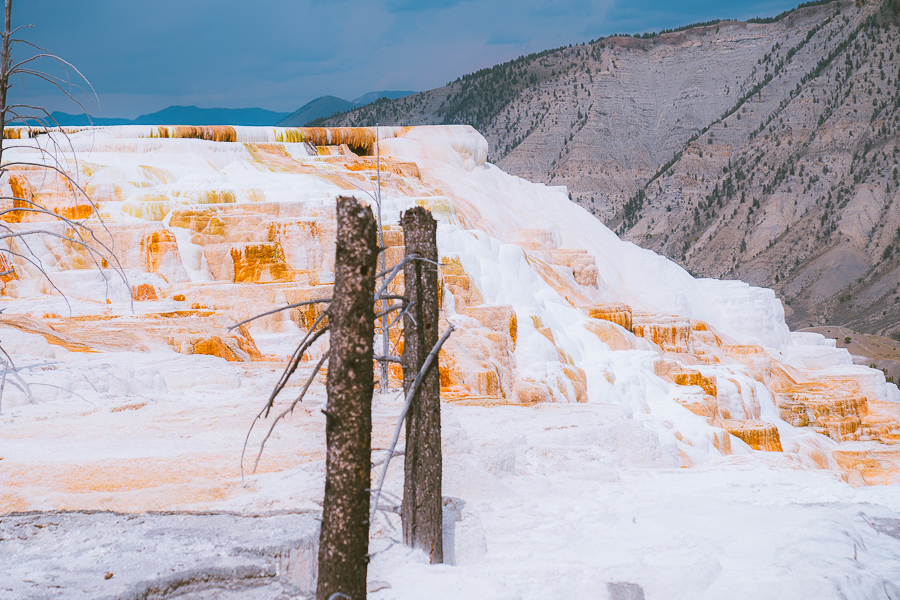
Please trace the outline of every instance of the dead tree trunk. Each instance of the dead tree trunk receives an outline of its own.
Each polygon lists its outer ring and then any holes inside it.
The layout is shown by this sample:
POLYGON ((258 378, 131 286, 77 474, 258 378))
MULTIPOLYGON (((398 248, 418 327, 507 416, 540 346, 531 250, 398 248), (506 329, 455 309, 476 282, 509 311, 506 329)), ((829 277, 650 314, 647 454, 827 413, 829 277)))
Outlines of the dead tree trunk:
MULTIPOLYGON (((0 43, 0 140, 4 140, 4 133, 7 122, 7 97, 9 89, 9 71, 12 62, 10 52, 10 38, 12 34, 11 23, 11 12, 12 0, 6 0, 5 5, 5 10, 4 29, 2 33, 2 43, 0 43)), ((3 144, 0 144, 0 160, 2 160, 3 144)))
MULTIPOLYGON (((442 526, 442 468, 439 369, 434 361, 410 406, 406 419, 405 478, 401 514, 404 541, 407 545, 421 549, 430 557, 432 563, 443 563, 442 526)), ((405 297, 411 306, 404 318, 404 345, 403 356, 404 388, 408 393, 429 352, 438 341, 439 323, 436 229, 436 222, 429 212, 419 206, 405 212, 401 220, 405 239, 405 251, 407 256, 415 254, 425 260, 412 260, 404 266, 405 297)))
POLYGON ((377 263, 376 225, 371 210, 352 198, 339 197, 337 201, 337 238, 334 294, 329 310, 331 354, 327 376, 326 479, 319 553, 317 600, 330 600, 335 593, 341 599, 362 600, 366 597, 366 580, 368 560, 372 420, 371 411, 374 386, 373 359, 374 325, 372 301, 377 263))

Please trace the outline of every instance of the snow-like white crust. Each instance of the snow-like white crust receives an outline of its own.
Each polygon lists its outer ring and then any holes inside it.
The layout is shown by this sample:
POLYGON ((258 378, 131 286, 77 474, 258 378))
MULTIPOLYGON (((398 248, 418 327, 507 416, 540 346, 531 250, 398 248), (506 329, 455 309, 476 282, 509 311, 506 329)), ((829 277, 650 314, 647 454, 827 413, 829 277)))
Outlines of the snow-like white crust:
MULTIPOLYGON (((740 574, 750 568, 768 582, 755 597, 804 595, 795 582, 832 576, 831 566, 774 573, 794 559, 771 550, 804 538, 808 562, 839 560, 838 580, 861 568, 872 585, 815 587, 814 597, 864 597, 896 569, 899 546, 867 530, 856 509, 869 501, 876 518, 897 518, 900 505, 884 488, 857 491, 844 484, 835 451, 876 451, 877 442, 838 443, 808 428, 786 424, 776 403, 786 377, 806 386, 855 384, 870 401, 900 402, 900 392, 876 370, 854 365, 846 352, 818 334, 790 333, 775 293, 737 281, 696 279, 672 261, 624 241, 567 197, 566 189, 527 182, 486 163, 486 140, 470 127, 378 128, 378 154, 399 170, 386 176, 381 212, 386 225, 398 225, 401 212, 420 203, 439 219, 438 244, 442 258, 457 261, 486 307, 510 306, 517 320, 514 347, 508 358, 513 379, 545 385, 551 401, 530 408, 494 406, 516 400, 512 385, 486 406, 445 405, 445 494, 454 499, 449 551, 461 571, 432 571, 396 549, 375 557, 373 572, 390 581, 396 593, 378 597, 588 598, 582 591, 617 581, 640 582, 649 597, 738 597, 740 574), (679 352, 618 326, 591 317, 585 307, 626 303, 638 317, 692 337, 679 352), (685 406, 706 396, 728 420, 761 423, 776 430, 784 452, 759 452, 685 406), (568 251, 594 266, 597 282, 552 257, 568 251), (815 534, 814 522, 839 520, 845 540, 815 534), (672 382, 675 371, 715 385, 713 390, 672 382), (618 539, 616 552, 604 552, 591 539, 618 539), (864 564, 848 562, 857 538, 864 564), (585 389, 580 393, 572 369, 583 372, 585 389), (597 335, 598 322, 611 337, 597 335)), ((373 173, 355 176, 308 142, 283 142, 296 134, 287 129, 235 127, 233 142, 160 137, 160 128, 133 126, 72 132, 65 158, 95 196, 105 221, 128 242, 114 247, 129 281, 127 287, 111 269, 74 268, 71 251, 53 237, 33 238, 28 245, 65 299, 34 268, 16 261, 19 280, 8 282, 0 301, 4 316, 30 315, 32 326, 0 325, 0 340, 31 382, 37 405, 9 379, 2 398, 3 467, 38 473, 55 469, 120 468, 137 482, 144 474, 129 461, 144 461, 152 473, 169 459, 198 463, 196 479, 120 490, 75 492, 50 476, 0 497, 0 511, 67 508, 264 510, 314 508, 321 491, 324 391, 317 385, 295 417, 271 442, 271 462, 244 488, 237 482, 236 461, 247 425, 270 388, 280 364, 228 362, 215 356, 178 353, 177 342, 139 333, 137 325, 166 312, 172 319, 189 306, 174 298, 182 290, 200 290, 192 301, 223 304, 222 328, 240 318, 291 301, 285 288, 223 282, 228 270, 190 229, 171 224, 177 210, 200 208, 227 191, 229 206, 299 206, 327 222, 337 196, 351 194, 375 207, 373 173), (45 314, 94 318, 92 349, 58 341, 35 328, 45 314), (126 233, 149 223, 170 235, 181 259, 148 271, 139 243, 126 233), (161 292, 158 301, 130 302, 128 289, 144 285, 161 292), (112 332, 104 317, 126 326, 112 332)), ((294 321, 280 314, 248 329, 263 355, 284 358, 302 332, 294 321)), ((292 269, 314 270, 326 284, 332 268, 328 252, 298 244, 283 250, 292 269)), ((486 331, 445 287, 444 314, 464 331, 486 331)), ((375 407, 375 437, 390 429, 398 407, 396 399, 379 397, 375 407)), ((12 142, 3 158, 37 160, 34 144, 49 147, 45 137, 12 142)), ((379 520, 373 544, 387 548, 391 526, 379 520)), ((400 489, 399 474, 387 481, 392 494, 400 489)))

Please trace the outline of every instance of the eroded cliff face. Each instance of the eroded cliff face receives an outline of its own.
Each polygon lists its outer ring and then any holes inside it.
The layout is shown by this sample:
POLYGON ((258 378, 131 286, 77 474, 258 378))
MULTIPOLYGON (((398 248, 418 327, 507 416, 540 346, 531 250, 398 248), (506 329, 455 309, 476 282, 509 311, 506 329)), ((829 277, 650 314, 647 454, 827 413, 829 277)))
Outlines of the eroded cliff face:
MULTIPOLYGON (((900 437, 899 392, 878 370, 852 365, 849 355, 818 334, 792 334, 785 325, 781 305, 772 292, 735 281, 697 280, 669 260, 623 241, 567 198, 565 190, 514 178, 486 162, 487 142, 470 127, 383 128, 379 129, 386 261, 391 267, 404 257, 400 212, 418 204, 438 218, 442 318, 458 327, 440 356, 442 398, 461 405, 529 407, 551 403, 607 404, 646 424, 652 432, 655 464, 691 466, 767 450, 781 466, 838 470, 854 484, 893 482, 900 476, 894 444, 900 437)), ((77 246, 46 234, 11 242, 8 264, 15 272, 4 280, 0 302, 4 347, 29 370, 33 400, 14 384, 5 387, 3 411, 35 401, 76 402, 98 397, 118 411, 142 411, 154 397, 238 381, 258 368, 274 370, 322 313, 316 304, 276 313, 232 330, 227 327, 256 314, 298 301, 329 297, 332 292, 336 196, 350 193, 369 203, 376 178, 375 130, 282 130, 267 128, 186 129, 183 135, 163 128, 125 127, 72 133, 71 171, 92 194, 99 212, 85 217, 105 244, 113 249, 127 285, 108 264, 94 265, 77 246), (49 282, 35 268, 39 260, 51 278, 49 282)), ((196 505, 241 492, 239 486, 210 483, 232 454, 212 454, 184 482, 155 454, 153 459, 173 486, 148 497, 109 496, 110 507, 161 507, 172 490, 189 488, 196 505)), ((58 475, 62 466, 43 463, 17 467, 16 483, 0 494, 5 509, 27 509, 35 500, 29 491, 40 476, 55 482, 53 507, 87 507, 58 475)), ((78 489, 119 490, 112 462, 87 460, 79 466, 97 472, 78 489)), ((59 183, 23 172, 15 184, 49 199, 59 183)), ((129 490, 159 487, 151 472, 130 478, 129 490)), ((264 467, 271 472, 298 463, 290 454, 278 454, 264 467)), ((34 157, 36 139, 7 151, 34 157)), ((46 218, 39 226, 46 231, 65 227, 46 218)), ((622 448, 642 445, 623 432, 622 448)), ((308 359, 319 360, 325 341, 314 347, 308 359)), ((7 223, 13 228, 34 228, 35 222, 7 223)))
POLYGON ((570 197, 624 237, 672 258, 698 275, 739 279, 775 289, 788 306, 788 321, 796 327, 839 323, 862 332, 899 335, 900 238, 898 133, 900 129, 900 4, 893 0, 858 3, 843 1, 797 10, 773 23, 724 22, 644 39, 612 38, 526 57, 464 77, 443 88, 355 111, 328 121, 332 124, 389 124, 468 123, 484 133, 490 144, 490 159, 505 170, 533 181, 568 186, 570 197))

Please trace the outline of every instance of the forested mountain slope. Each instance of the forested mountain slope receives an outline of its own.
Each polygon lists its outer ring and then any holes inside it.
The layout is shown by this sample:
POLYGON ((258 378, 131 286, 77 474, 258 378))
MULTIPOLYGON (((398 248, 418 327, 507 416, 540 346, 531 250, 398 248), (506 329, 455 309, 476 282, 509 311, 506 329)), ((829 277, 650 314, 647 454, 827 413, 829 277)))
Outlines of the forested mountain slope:
POLYGON ((759 22, 722 21, 641 38, 613 37, 524 57, 461 78, 445 87, 393 101, 382 101, 328 120, 329 125, 467 123, 482 131, 490 144, 489 160, 506 170, 531 180, 569 187, 571 197, 626 238, 677 260, 696 275, 739 279, 774 288, 785 302, 792 326, 831 323, 879 334, 900 333, 900 218, 898 124, 900 116, 900 0, 863 3, 840 1, 808 6, 759 22))

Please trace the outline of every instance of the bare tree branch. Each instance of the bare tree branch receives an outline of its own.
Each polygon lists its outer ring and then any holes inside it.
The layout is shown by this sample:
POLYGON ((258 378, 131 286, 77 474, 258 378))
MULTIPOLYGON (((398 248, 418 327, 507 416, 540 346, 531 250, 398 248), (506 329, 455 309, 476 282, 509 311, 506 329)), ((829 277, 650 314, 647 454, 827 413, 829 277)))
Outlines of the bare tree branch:
POLYGON ((288 408, 287 408, 275 418, 260 445, 259 452, 255 460, 253 471, 255 473, 265 447, 265 444, 271 435, 277 423, 288 414, 292 413, 297 404, 301 401, 312 384, 316 376, 330 356, 330 349, 322 357, 308 378, 299 395, 291 404, 288 408))
POLYGON ((405 304, 401 303, 391 305, 387 308, 375 314, 375 318, 377 319, 392 313, 403 308, 405 304))
POLYGON ((372 505, 370 517, 370 522, 374 519, 390 460, 394 453, 401 429, 412 401, 426 375, 430 370, 433 362, 436 358, 442 345, 450 336, 455 327, 451 324, 428 354, 420 370, 416 376, 406 396, 405 402, 397 421, 388 456, 385 460, 377 487, 374 491, 375 496, 372 505))
POLYGON ((291 304, 259 314, 244 320, 233 325, 227 328, 229 331, 234 329, 259 318, 294 308, 309 305, 321 303, 327 303, 331 302, 331 298, 323 298, 319 299, 315 299, 291 304))
POLYGON ((7 375, 9 368, 9 363, 3 360, 3 364, 4 372, 3 370, 2 380, 0 380, 0 414, 2 414, 2 401, 3 393, 5 386, 7 375))
MULTIPOLYGON (((71 306, 68 299, 65 295, 48 276, 39 258, 35 257, 38 261, 37 263, 28 256, 8 249, 0 249, 1 251, 24 260, 39 270, 44 277, 55 291, 60 294, 66 303, 66 304, 71 314, 71 306)), ((21 240, 24 245, 28 248, 27 242, 21 240)), ((31 252, 30 247, 28 252, 31 252)))
MULTIPOLYGON (((23 380, 17 373, 18 370, 13 362, 11 357, 4 348, 0 345, 0 353, 2 353, 5 358, 7 366, 7 369, 11 369, 13 378, 18 381, 21 386, 20 389, 26 394, 29 399, 29 403, 34 404, 35 400, 28 383, 23 380)), ((4 371, 4 384, 6 377, 6 371, 4 371)), ((14 380, 13 385, 17 384, 14 380)))
POLYGON ((402 359, 400 356, 388 355, 374 355, 374 360, 381 362, 392 362, 402 364, 402 359))
POLYGON ((298 347, 285 369, 279 381, 276 385, 267 402, 267 410, 265 416, 268 417, 268 409, 272 408, 274 401, 277 396, 284 388, 290 378, 296 370, 306 350, 312 346, 312 344, 328 331, 328 327, 326 326, 316 330, 316 326, 324 319, 327 313, 323 313, 316 320, 310 328, 304 339, 298 347))

